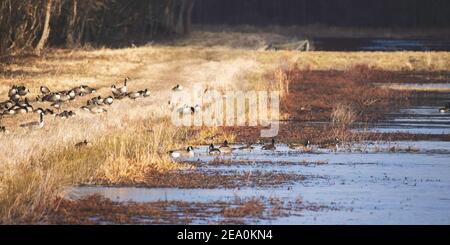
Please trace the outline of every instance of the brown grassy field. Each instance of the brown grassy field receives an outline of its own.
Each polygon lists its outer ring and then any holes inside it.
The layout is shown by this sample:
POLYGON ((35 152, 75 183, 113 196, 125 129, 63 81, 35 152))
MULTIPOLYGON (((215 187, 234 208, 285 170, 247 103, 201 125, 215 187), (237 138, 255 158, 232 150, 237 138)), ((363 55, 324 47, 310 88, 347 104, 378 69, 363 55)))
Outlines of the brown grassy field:
MULTIPOLYGON (((78 109, 88 97, 67 104, 67 109, 74 109, 78 116, 68 120, 46 117, 44 128, 33 131, 21 129, 17 124, 35 119, 37 114, 26 114, 18 116, 4 116, 0 118, 0 124, 9 130, 9 134, 0 134, 0 223, 38 223, 54 210, 54 200, 64 194, 65 187, 84 183, 129 184, 140 183, 152 173, 161 173, 190 166, 173 162, 167 155, 168 150, 192 144, 206 143, 205 138, 216 135, 216 144, 224 139, 240 142, 246 136, 232 131, 224 132, 216 128, 205 128, 193 130, 173 127, 168 118, 170 114, 167 104, 170 96, 170 88, 179 83, 188 88, 197 83, 222 91, 237 89, 260 89, 278 88, 282 79, 305 81, 313 93, 290 94, 313 99, 309 105, 325 109, 323 114, 317 114, 321 119, 329 120, 334 107, 322 96, 335 92, 332 88, 338 84, 344 97, 356 93, 370 95, 375 98, 358 97, 345 103, 370 103, 374 100, 394 97, 400 94, 386 89, 373 88, 361 82, 364 71, 355 71, 355 67, 366 67, 368 71, 381 70, 388 72, 446 72, 450 66, 450 52, 395 52, 391 53, 373 52, 330 52, 258 51, 259 44, 279 34, 194 32, 190 38, 167 44, 157 44, 133 48, 113 49, 104 48, 71 50, 53 49, 46 51, 42 57, 13 57, 3 60, 0 66, 0 99, 6 101, 9 88, 14 84, 26 85, 30 90, 30 99, 39 94, 39 86, 45 85, 54 90, 62 90, 85 84, 97 89, 97 95, 105 96, 111 93, 109 87, 122 81, 125 76, 130 76, 129 89, 133 91, 148 88, 153 94, 148 98, 134 101, 126 99, 113 104, 104 115, 84 113, 78 109), (93 144, 80 149, 73 145, 85 139, 93 144), (331 90, 322 90, 328 86, 331 90)), ((299 103, 289 104, 289 93, 285 98, 285 111, 292 111, 299 103)), ((373 106, 381 107, 385 106, 374 102, 373 106)), ((302 86, 293 82, 291 86, 302 86)), ((353 108, 359 113, 361 108, 353 108)))

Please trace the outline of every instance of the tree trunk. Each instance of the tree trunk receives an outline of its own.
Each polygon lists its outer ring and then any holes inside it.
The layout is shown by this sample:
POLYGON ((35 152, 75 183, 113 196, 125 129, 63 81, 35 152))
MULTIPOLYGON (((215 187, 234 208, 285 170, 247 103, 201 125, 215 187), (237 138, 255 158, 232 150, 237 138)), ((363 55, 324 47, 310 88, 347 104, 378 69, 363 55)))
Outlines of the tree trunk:
POLYGON ((72 3, 73 3, 72 10, 72 11, 69 18, 67 31, 66 42, 67 47, 72 48, 76 45, 75 39, 74 34, 75 36, 75 27, 77 16, 77 4, 78 6, 77 0, 73 0, 72 3))
POLYGON ((188 34, 191 32, 192 26, 192 13, 195 0, 185 0, 187 1, 186 10, 184 14, 184 18, 183 25, 184 23, 183 30, 184 34, 188 34))
POLYGON ((44 25, 43 32, 39 41, 35 49, 35 53, 36 55, 40 55, 48 39, 50 32, 50 21, 52 4, 53 0, 47 0, 46 11, 44 25))
POLYGON ((182 34, 184 30, 184 23, 185 17, 184 19, 185 10, 187 5, 186 4, 187 0, 182 0, 180 4, 181 4, 178 9, 178 14, 175 27, 175 33, 178 34, 182 34))

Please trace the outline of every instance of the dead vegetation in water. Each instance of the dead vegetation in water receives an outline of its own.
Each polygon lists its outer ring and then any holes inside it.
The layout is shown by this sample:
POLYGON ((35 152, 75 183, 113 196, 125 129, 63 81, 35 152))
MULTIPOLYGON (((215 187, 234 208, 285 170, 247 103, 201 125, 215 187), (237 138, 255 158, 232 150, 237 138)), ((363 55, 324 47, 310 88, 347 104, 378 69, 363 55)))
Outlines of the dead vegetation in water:
POLYGON ((293 173, 289 173, 254 171, 250 172, 230 171, 225 172, 215 171, 208 172, 196 171, 171 171, 169 172, 148 172, 145 179, 141 182, 133 184, 138 186, 156 188, 201 188, 205 189, 222 188, 260 187, 278 186, 286 184, 291 184, 295 182, 301 182, 311 178, 320 178, 293 173))
POLYGON ((257 223, 261 220, 268 220, 289 215, 300 215, 305 210, 313 211, 326 210, 334 210, 338 208, 336 207, 312 203, 306 203, 300 198, 293 201, 284 201, 278 198, 271 198, 267 199, 262 197, 241 198, 237 197, 229 201, 197 202, 171 201, 161 201, 141 203, 131 202, 116 202, 98 195, 92 195, 79 200, 59 199, 55 201, 54 208, 42 223, 49 224, 83 224, 87 225, 98 224, 196 224, 200 223, 209 224, 253 224, 257 223), (211 221, 212 218, 217 221, 211 221))

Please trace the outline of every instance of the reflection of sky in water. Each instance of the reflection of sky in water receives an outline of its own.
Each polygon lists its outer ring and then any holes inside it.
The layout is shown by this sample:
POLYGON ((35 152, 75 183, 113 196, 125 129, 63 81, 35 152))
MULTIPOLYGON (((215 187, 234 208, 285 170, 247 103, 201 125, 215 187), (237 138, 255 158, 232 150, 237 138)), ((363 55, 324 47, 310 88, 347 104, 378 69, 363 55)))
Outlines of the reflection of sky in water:
POLYGON ((450 134, 450 113, 443 113, 439 112, 439 107, 420 106, 415 108, 403 109, 396 113, 391 115, 393 118, 389 120, 376 124, 376 126, 367 129, 368 132, 393 133, 399 132, 403 133, 424 134, 450 134))

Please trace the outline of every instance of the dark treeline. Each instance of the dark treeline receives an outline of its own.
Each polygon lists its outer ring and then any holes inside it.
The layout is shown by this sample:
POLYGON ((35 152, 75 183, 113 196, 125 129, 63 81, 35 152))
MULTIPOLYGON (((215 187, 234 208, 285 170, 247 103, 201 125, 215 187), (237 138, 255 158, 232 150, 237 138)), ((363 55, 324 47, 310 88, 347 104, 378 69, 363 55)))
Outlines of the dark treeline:
POLYGON ((193 22, 199 24, 224 24, 235 25, 239 24, 262 25, 298 25, 321 24, 332 26, 359 27, 403 27, 407 28, 416 27, 450 27, 450 0, 444 0, 225 0, 198 0, 194 8, 193 17, 193 22))
POLYGON ((31 50, 38 55, 47 45, 74 47, 87 44, 111 44, 119 42, 131 42, 177 34, 184 34, 190 31, 191 16, 194 0, 61 0, 0 0, 0 51, 2 55, 31 50))

